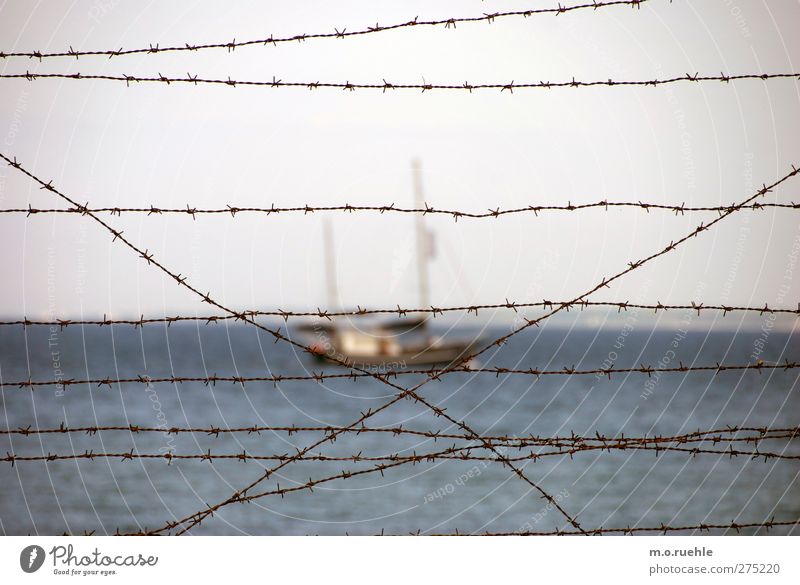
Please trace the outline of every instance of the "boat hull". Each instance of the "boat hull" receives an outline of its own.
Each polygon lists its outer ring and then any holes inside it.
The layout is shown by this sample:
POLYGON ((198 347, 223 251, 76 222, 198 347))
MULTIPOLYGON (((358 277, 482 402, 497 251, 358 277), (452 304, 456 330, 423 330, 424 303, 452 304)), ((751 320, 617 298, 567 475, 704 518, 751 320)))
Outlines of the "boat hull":
POLYGON ((351 367, 367 369, 393 370, 406 368, 411 366, 436 365, 446 365, 461 362, 478 348, 478 341, 464 343, 454 343, 436 347, 421 348, 416 351, 409 351, 391 354, 346 353, 334 350, 326 354, 315 354, 318 360, 337 364, 335 360, 346 363, 351 367))

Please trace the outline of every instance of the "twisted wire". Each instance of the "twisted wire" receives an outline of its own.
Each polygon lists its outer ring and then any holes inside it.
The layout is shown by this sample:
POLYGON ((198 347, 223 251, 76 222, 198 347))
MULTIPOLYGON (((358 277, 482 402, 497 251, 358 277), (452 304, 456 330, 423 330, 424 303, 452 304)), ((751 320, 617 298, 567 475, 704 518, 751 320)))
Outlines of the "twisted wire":
POLYGON ((284 88, 327 89, 340 89, 345 91, 366 90, 380 90, 384 93, 391 90, 418 90, 423 93, 437 90, 460 91, 471 93, 475 90, 494 90, 507 91, 513 95, 514 90, 527 89, 547 89, 573 87, 652 87, 687 82, 719 82, 728 83, 732 81, 751 80, 800 79, 800 73, 791 72, 771 73, 752 73, 733 75, 720 74, 712 75, 689 74, 668 78, 645 80, 598 80, 582 81, 574 79, 567 81, 532 81, 517 83, 513 80, 509 83, 498 82, 473 84, 469 82, 458 84, 403 83, 399 84, 389 82, 384 79, 381 83, 367 83, 304 81, 284 81, 273 76, 273 80, 243 80, 204 78, 187 73, 186 77, 152 76, 70 73, 26 73, 0 74, 0 79, 24 79, 31 81, 46 79, 62 79, 124 82, 129 88, 132 83, 157 83, 167 85, 187 84, 192 85, 206 85, 284 88))
MULTIPOLYGON (((396 436, 404 435, 424 437, 435 441, 445 439, 472 440, 469 435, 464 434, 408 429, 402 426, 349 428, 334 426, 252 426, 228 428, 215 426, 205 427, 151 427, 135 425, 69 427, 63 421, 58 428, 45 428, 20 427, 13 429, 0 429, 0 435, 10 435, 31 436, 51 434, 73 434, 80 433, 92 436, 98 433, 119 431, 134 434, 146 433, 173 434, 203 434, 214 438, 235 433, 258 434, 263 432, 295 434, 303 432, 317 432, 328 433, 339 429, 346 433, 384 433, 396 436)), ((626 442, 643 444, 708 442, 712 443, 729 442, 758 442, 769 439, 795 438, 800 436, 800 426, 772 428, 766 427, 743 427, 732 426, 704 431, 699 430, 674 436, 657 435, 638 437, 613 437, 599 434, 583 436, 572 434, 568 436, 542 437, 531 434, 523 436, 497 435, 482 435, 486 441, 514 448, 529 446, 563 446, 587 443, 616 444, 626 442), (737 433, 755 433, 754 436, 738 437, 737 433)))
MULTIPOLYGON (((734 521, 728 524, 716 523, 702 523, 693 525, 671 526, 663 523, 656 527, 622 527, 587 529, 589 535, 615 534, 630 535, 637 533, 661 533, 693 531, 708 532, 715 530, 733 530, 739 533, 742 529, 753 528, 763 528, 768 531, 773 527, 782 526, 800 526, 800 520, 778 521, 773 520, 762 522, 739 523, 734 521)), ((568 530, 550 531, 491 532, 487 531, 475 534, 482 536, 557 536, 575 534, 575 532, 568 530)), ((466 536, 472 533, 453 532, 434 534, 434 536, 466 536)))
POLYGON ((278 317, 286 321, 292 318, 311 317, 330 320, 335 317, 356 317, 370 315, 394 315, 401 317, 416 314, 427 314, 434 318, 448 312, 462 312, 478 314, 479 310, 494 310, 509 309, 518 313, 518 309, 535 308, 545 308, 568 304, 567 311, 572 307, 578 307, 581 311, 590 307, 616 308, 618 313, 630 309, 652 310, 656 315, 659 311, 680 310, 705 311, 721 311, 725 317, 728 313, 741 312, 751 312, 760 314, 775 314, 800 315, 800 302, 797 309, 785 308, 770 308, 767 303, 762 307, 706 304, 702 302, 691 301, 687 304, 663 304, 659 302, 652 304, 607 301, 599 302, 582 300, 576 303, 560 300, 521 303, 507 300, 503 303, 470 305, 446 307, 412 308, 389 308, 369 309, 361 307, 340 311, 318 309, 314 311, 290 311, 281 309, 261 311, 255 310, 245 311, 237 315, 175 316, 146 318, 142 315, 139 319, 110 319, 104 315, 102 319, 73 319, 57 318, 46 320, 37 320, 28 318, 5 320, 0 320, 0 326, 49 326, 63 329, 70 326, 100 326, 127 325, 138 327, 150 324, 170 324, 180 322, 201 322, 205 324, 212 324, 222 321, 241 320, 240 314, 252 317, 278 317))
POLYGON ((70 46, 69 51, 51 52, 37 50, 25 52, 0 52, 0 58, 26 57, 39 60, 56 57, 73 57, 77 59, 83 56, 106 56, 110 59, 116 57, 139 54, 153 54, 173 52, 195 51, 211 49, 226 49, 229 53, 240 47, 256 45, 267 46, 282 43, 302 42, 313 39, 343 39, 349 37, 371 35, 377 33, 411 27, 442 26, 455 29, 457 25, 463 23, 486 22, 491 23, 495 20, 513 17, 527 17, 543 14, 553 14, 558 15, 584 9, 597 9, 615 6, 629 6, 637 9, 645 0, 613 0, 615 1, 585 3, 578 5, 533 9, 518 11, 507 11, 488 13, 472 17, 456 17, 433 20, 420 20, 417 16, 413 20, 382 26, 378 24, 363 29, 347 31, 347 26, 340 31, 336 28, 331 32, 307 34, 297 34, 284 37, 273 37, 242 41, 234 40, 227 42, 161 47, 157 44, 145 48, 85 51, 75 50, 70 46))
MULTIPOLYGON (((256 213, 268 215, 298 213, 305 214, 331 212, 353 213, 358 212, 374 212, 381 215, 389 213, 450 216, 457 222, 459 218, 482 219, 498 218, 507 215, 530 214, 537 216, 542 212, 554 211, 571 212, 592 209, 607 211, 616 208, 632 208, 646 211, 655 210, 669 211, 677 215, 700 212, 714 212, 721 213, 731 206, 695 206, 662 204, 643 202, 616 202, 603 200, 601 201, 581 204, 551 205, 531 205, 523 207, 502 209, 498 207, 482 212, 473 212, 449 209, 439 209, 426 204, 425 208, 411 208, 397 207, 394 203, 380 206, 368 205, 352 205, 312 206, 308 205, 288 207, 258 207, 227 204, 225 208, 200 208, 188 205, 184 208, 150 206, 146 207, 106 207, 90 208, 83 206, 64 208, 16 208, 0 209, 0 213, 33 215, 44 214, 65 214, 106 213, 118 216, 130 213, 151 215, 174 214, 188 215, 195 219, 197 215, 225 215, 230 214, 232 218, 241 213, 256 213)), ((769 208, 788 209, 800 209, 800 203, 782 203, 769 202, 751 204, 741 209, 762 210, 769 208)))

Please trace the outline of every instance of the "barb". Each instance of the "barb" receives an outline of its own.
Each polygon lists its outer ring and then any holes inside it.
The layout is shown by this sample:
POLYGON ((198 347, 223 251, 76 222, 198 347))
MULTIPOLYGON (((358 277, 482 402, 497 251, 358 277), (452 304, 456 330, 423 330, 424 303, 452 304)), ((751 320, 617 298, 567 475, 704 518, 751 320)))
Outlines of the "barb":
MULTIPOLYGON (((739 371, 787 370, 800 368, 800 363, 786 361, 782 363, 768 364, 762 361, 751 364, 720 364, 697 366, 680 365, 671 367, 662 367, 647 365, 641 365, 637 367, 619 368, 610 367, 578 370, 573 367, 549 370, 491 367, 473 368, 466 364, 455 366, 440 374, 436 369, 385 370, 379 375, 385 379, 408 375, 435 375, 437 379, 446 374, 458 373, 504 375, 550 376, 603 375, 610 379, 613 374, 623 374, 639 373, 648 375, 666 373, 712 372, 739 371)), ((248 383, 267 382, 275 384, 286 382, 303 381, 321 382, 332 379, 341 379, 376 378, 373 373, 352 370, 348 372, 336 373, 314 373, 307 375, 231 376, 182 376, 152 377, 143 375, 125 378, 68 379, 39 381, 29 380, 2 382, 0 386, 24 388, 35 388, 41 386, 51 386, 96 385, 100 388, 117 384, 194 383, 202 383, 207 386, 227 382, 242 386, 248 383)))
MULTIPOLYGON (((471 305, 448 307, 410 308, 391 308, 369 309, 360 307, 341 311, 324 310, 310 311, 291 311, 279 309, 268 311, 245 311, 240 314, 250 317, 279 317, 287 322, 290 318, 303 318, 312 317, 322 319, 330 319, 334 317, 357 317, 371 315, 395 315, 400 318, 416 314, 429 314, 434 318, 439 314, 450 312, 464 312, 477 315, 480 310, 499 310, 506 309, 515 310, 529 308, 551 308, 568 303, 567 311, 577 306, 581 311, 590 307, 616 308, 618 312, 634 309, 652 310, 656 314, 660 311, 679 310, 708 311, 723 311, 723 316, 736 312, 750 312, 760 314, 783 314, 800 315, 800 302, 797 309, 783 308, 757 307, 717 305, 694 301, 687 304, 670 305, 661 303, 647 304, 624 302, 598 302, 582 300, 576 303, 560 300, 521 303, 507 300, 503 303, 471 305)), ((128 325, 136 327, 152 324, 170 324, 178 322, 202 322, 207 325, 229 320, 238 321, 241 316, 218 314, 202 316, 173 316, 149 318, 142 316, 138 319, 112 319, 106 318, 89 320, 57 318, 50 320, 34 320, 26 318, 13 320, 0 321, 0 326, 55 326, 62 329, 72 326, 99 326, 128 325)))
MULTIPOLYGON (((204 294, 186 282, 186 278, 169 270, 155 259, 147 250, 143 251, 122 236, 122 232, 115 230, 96 215, 87 212, 87 215, 114 235, 114 242, 118 239, 150 264, 155 266, 178 283, 208 303, 231 315, 236 316, 260 329, 273 335, 276 341, 282 340, 306 351, 312 351, 310 348, 284 335, 278 330, 273 330, 244 315, 230 309, 211 298, 209 293, 204 294)), ((441 417, 462 429, 478 441, 482 441, 479 435, 465 423, 450 416, 442 409, 424 399, 412 389, 404 388, 379 375, 355 367, 349 366, 362 373, 367 373, 385 384, 398 390, 398 394, 380 407, 374 410, 369 410, 347 427, 354 427, 399 401, 409 397, 425 406, 437 417, 441 417)), ((297 455, 264 472, 262 476, 249 484, 242 490, 238 491, 230 498, 197 514, 197 519, 193 519, 190 524, 177 534, 184 533, 210 515, 217 509, 241 498, 244 493, 261 483, 273 473, 321 444, 334 440, 339 433, 333 432, 302 450, 298 450, 297 455)), ((509 461, 504 460, 504 465, 508 466, 518 477, 534 489, 565 517, 574 528, 581 531, 580 525, 554 498, 509 461)), ((41 189, 47 189, 75 207, 78 204, 53 186, 51 181, 46 183, 22 167, 16 160, 11 160, 0 152, 0 157, 10 165, 41 185, 41 189)), ((490 444, 484 443, 502 459, 503 455, 490 444)), ((343 365, 349 365, 336 358, 330 360, 343 365)))
MULTIPOLYGON (((246 452, 215 454, 209 449, 204 453, 192 454, 160 453, 140 453, 132 449, 128 452, 118 453, 95 452, 88 450, 81 453, 34 455, 18 455, 9 453, 0 458, 0 462, 8 462, 13 466, 19 462, 113 459, 125 460, 148 459, 163 460, 168 463, 181 460, 201 461, 232 460, 243 462, 254 461, 286 461, 292 456, 288 454, 254 455, 246 452)), ((720 455, 731 458, 741 456, 749 457, 753 459, 800 460, 800 455, 795 455, 757 450, 747 451, 732 449, 711 449, 695 447, 678 447, 670 445, 654 445, 613 442, 605 445, 578 445, 553 451, 535 452, 504 458, 510 462, 535 461, 543 457, 556 456, 568 456, 572 458, 575 454, 592 451, 632 450, 645 451, 653 451, 657 454, 664 452, 680 452, 695 455, 707 454, 720 455)), ((307 462, 387 462, 410 463, 432 462, 438 460, 455 460, 501 462, 501 458, 497 456, 470 455, 470 451, 486 449, 482 446, 454 447, 445 450, 432 453, 405 455, 394 454, 378 456, 367 456, 360 454, 346 456, 304 455, 293 460, 307 462)))
MULTIPOLYGON (((438 209, 430 206, 423 208, 409 208, 397 207, 393 204, 380 206, 368 205, 352 205, 275 207, 256 207, 233 205, 228 204, 225 208, 199 208, 187 205, 186 208, 164 208, 151 205, 147 207, 111 207, 89 208, 82 206, 66 208, 18 208, 0 209, 0 213, 33 215, 42 214, 66 214, 105 213, 120 216, 124 213, 133 213, 150 215, 176 214, 189 215, 194 219, 198 215, 229 215, 234 218, 241 213, 275 214, 341 212, 347 213, 362 212, 373 212, 382 215, 390 213, 451 216, 456 222, 461 218, 478 219, 493 219, 508 215, 525 214, 532 214, 536 216, 540 213, 553 211, 572 212, 590 209, 608 211, 618 208, 632 208, 645 211, 656 210, 668 211, 678 215, 700 212, 714 212, 721 213, 728 210, 731 206, 700 206, 672 205, 642 202, 617 202, 604 200, 583 204, 549 205, 532 205, 524 207, 501 209, 489 209, 485 212, 474 212, 446 209, 438 209)), ((762 210, 769 208, 800 209, 800 203, 754 203, 741 209, 762 210)))
MULTIPOLYGON (((181 428, 147 427, 138 425, 69 427, 63 423, 58 428, 43 428, 21 427, 14 429, 0 429, 0 435, 35 436, 45 434, 85 434, 92 436, 102 432, 113 432, 173 434, 189 433, 206 435, 213 438, 235 433, 258 434, 263 432, 295 434, 309 432, 329 433, 340 429, 344 433, 383 433, 397 436, 404 435, 424 437, 436 440, 450 439, 472 441, 471 435, 443 432, 408 429, 401 426, 391 427, 366 427, 350 428, 335 426, 257 426, 226 428, 217 426, 181 428)), ((731 427, 702 431, 696 431, 675 436, 613 437, 599 434, 583 436, 572 434, 568 436, 544 437, 531 435, 521 436, 482 436, 486 441, 512 448, 531 446, 557 446, 590 443, 613 444, 625 442, 644 444, 709 442, 714 443, 727 442, 758 442, 769 439, 800 438, 800 426, 779 428, 759 427, 731 427), (756 433, 751 436, 738 437, 737 433, 756 433)))
POLYGON ((231 53, 237 48, 256 45, 261 46, 275 45, 282 43, 302 42, 313 39, 341 39, 357 36, 362 36, 411 27, 440 26, 447 28, 456 28, 456 24, 483 22, 491 23, 495 20, 513 17, 529 17, 534 15, 549 14, 558 15, 584 9, 597 9, 615 6, 628 6, 636 8, 648 0, 617 0, 606 2, 597 2, 551 8, 532 9, 520 11, 505 11, 471 17, 458 17, 434 20, 420 20, 417 16, 413 20, 382 26, 378 24, 362 29, 348 31, 346 26, 341 31, 337 28, 332 32, 293 35, 284 37, 273 37, 236 42, 236 40, 216 43, 161 47, 157 44, 145 48, 109 50, 78 51, 70 47, 69 51, 55 52, 36 51, 0 53, 0 58, 26 57, 39 60, 56 57, 78 58, 88 56, 105 56, 109 58, 139 54, 154 54, 174 52, 197 51, 212 49, 224 49, 231 53))
MULTIPOLYGON (((738 534, 742 529, 753 528, 763 528, 767 530, 780 526, 800 526, 800 519, 788 521, 777 521, 773 519, 765 522, 740 523, 734 522, 727 524, 715 523, 703 523, 694 525, 674 526, 663 524, 656 527, 621 527, 588 529, 587 531, 590 535, 617 534, 629 535, 646 532, 655 533, 664 533, 686 531, 692 531, 709 532, 713 530, 735 530, 738 534)), ((485 536, 534 536, 565 535, 576 534, 572 531, 564 530, 545 532, 483 532, 476 535, 485 536)), ((434 534, 434 536, 466 536, 470 533, 455 532, 451 533, 434 534)))
POLYGON ((70 74, 60 73, 26 73, 0 74, 0 79, 24 79, 31 81, 47 79, 96 80, 123 82, 129 87, 133 83, 158 83, 168 85, 188 84, 196 86, 199 84, 235 87, 239 86, 279 88, 303 88, 311 90, 323 88, 349 91, 362 90, 380 90, 384 93, 389 90, 417 90, 423 93, 438 90, 458 91, 471 93, 475 90, 491 90, 508 91, 513 95, 513 90, 594 87, 654 87, 663 85, 687 82, 725 82, 748 80, 800 79, 800 73, 789 72, 779 73, 753 73, 734 75, 696 75, 687 74, 669 78, 645 80, 598 80, 582 81, 573 79, 568 81, 536 81, 503 83, 501 82, 473 84, 467 82, 458 85, 448 84, 410 83, 396 84, 387 82, 375 83, 284 81, 275 77, 271 80, 242 80, 203 78, 187 73, 187 77, 169 77, 161 75, 157 77, 148 77, 128 75, 85 74, 78 72, 70 74))

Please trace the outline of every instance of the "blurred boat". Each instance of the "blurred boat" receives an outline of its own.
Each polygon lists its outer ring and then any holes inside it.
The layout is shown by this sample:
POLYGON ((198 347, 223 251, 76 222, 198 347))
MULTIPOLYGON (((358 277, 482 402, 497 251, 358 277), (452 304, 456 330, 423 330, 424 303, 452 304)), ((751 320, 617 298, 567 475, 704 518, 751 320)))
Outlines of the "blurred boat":
POLYGON ((330 361, 337 360, 350 365, 364 368, 395 369, 411 366, 446 364, 458 363, 476 349, 479 343, 479 339, 449 339, 432 333, 428 327, 426 319, 415 320, 411 319, 376 324, 368 328, 356 328, 352 326, 329 325, 322 334, 310 345, 313 355, 321 361, 330 361))
MULTIPOLYGON (((449 364, 460 363, 479 347, 480 339, 476 337, 456 339, 443 337, 432 331, 427 315, 417 318, 411 317, 373 323, 354 324, 340 319, 301 325, 298 329, 311 338, 309 347, 317 360, 336 363, 343 362, 351 366, 374 369, 400 369, 410 366, 449 364)), ((428 261, 431 255, 431 240, 429 232, 425 228, 422 214, 417 214, 415 220, 417 263, 420 307, 429 307, 428 261)), ((332 308, 337 305, 335 258, 332 233, 328 221, 323 224, 329 304, 332 308)), ((416 160, 413 166, 414 185, 416 208, 424 208, 420 165, 416 160)))

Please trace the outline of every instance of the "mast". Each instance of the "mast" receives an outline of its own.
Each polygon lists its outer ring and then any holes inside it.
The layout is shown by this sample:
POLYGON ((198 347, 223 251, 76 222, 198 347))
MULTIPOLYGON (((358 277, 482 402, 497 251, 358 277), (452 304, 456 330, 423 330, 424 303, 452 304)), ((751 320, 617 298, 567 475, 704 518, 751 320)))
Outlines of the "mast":
MULTIPOLYGON (((420 307, 423 308, 430 306, 429 299, 429 275, 428 271, 429 249, 428 234, 425 228, 423 214, 415 214, 415 220, 418 274, 419 296, 420 307)), ((421 209, 425 209, 425 204, 422 183, 421 168, 421 164, 419 160, 413 160, 412 163, 414 194, 415 196, 415 207, 421 209)))
POLYGON ((332 230, 328 218, 323 218, 323 245, 325 252, 325 271, 326 275, 327 301, 328 306, 332 309, 338 308, 338 298, 335 257, 335 253, 332 230))

